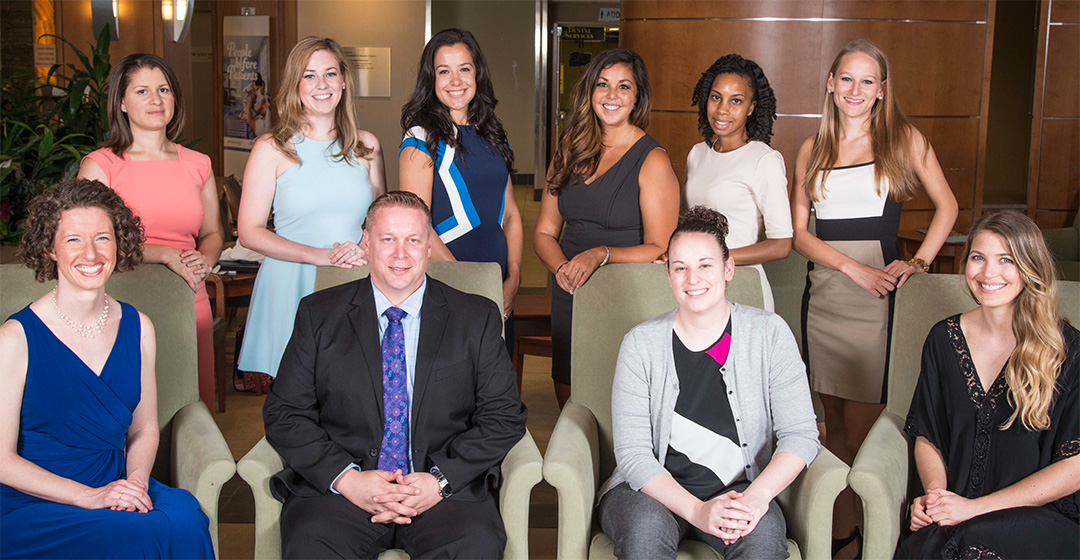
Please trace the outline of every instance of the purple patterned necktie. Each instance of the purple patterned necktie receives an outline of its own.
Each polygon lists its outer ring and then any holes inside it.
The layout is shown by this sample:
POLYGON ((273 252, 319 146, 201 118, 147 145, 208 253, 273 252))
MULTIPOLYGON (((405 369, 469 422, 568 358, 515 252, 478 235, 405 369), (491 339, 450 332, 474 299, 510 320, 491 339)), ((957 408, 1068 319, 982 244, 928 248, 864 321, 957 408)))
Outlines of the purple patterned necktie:
POLYGON ((407 371, 403 328, 401 320, 405 313, 401 308, 390 307, 384 313, 390 321, 384 333, 381 344, 383 372, 384 434, 377 469, 392 472, 400 468, 404 474, 410 473, 408 452, 409 446, 407 371))

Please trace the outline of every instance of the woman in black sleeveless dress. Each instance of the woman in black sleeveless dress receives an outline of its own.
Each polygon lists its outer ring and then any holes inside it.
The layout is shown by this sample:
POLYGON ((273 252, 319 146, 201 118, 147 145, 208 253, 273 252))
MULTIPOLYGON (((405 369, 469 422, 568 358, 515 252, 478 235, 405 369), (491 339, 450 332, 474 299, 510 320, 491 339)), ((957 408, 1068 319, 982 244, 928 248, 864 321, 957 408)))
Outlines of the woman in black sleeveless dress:
POLYGON ((666 151, 643 130, 647 125, 651 102, 646 68, 640 55, 624 49, 611 49, 594 56, 574 90, 572 112, 549 171, 534 234, 534 250, 554 276, 552 304, 552 375, 560 408, 570 396, 570 334, 572 319, 572 297, 574 290, 584 284, 596 269, 610 262, 651 262, 665 252, 668 238, 676 226, 679 207, 679 186, 666 151))

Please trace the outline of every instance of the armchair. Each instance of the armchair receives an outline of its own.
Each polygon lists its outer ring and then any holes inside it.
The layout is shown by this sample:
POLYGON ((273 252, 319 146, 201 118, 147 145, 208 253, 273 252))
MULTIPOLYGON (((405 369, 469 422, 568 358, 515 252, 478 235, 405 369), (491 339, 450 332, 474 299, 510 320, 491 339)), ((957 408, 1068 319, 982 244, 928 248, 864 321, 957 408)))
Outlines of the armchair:
POLYGON ((1062 279, 1073 281, 1080 281, 1080 213, 1078 211, 1071 227, 1044 229, 1043 234, 1050 249, 1058 261, 1059 271, 1062 279))
MULTIPOLYGON (((532 489, 542 478, 540 453, 530 433, 526 432, 525 436, 509 451, 502 464, 503 480, 499 497, 500 508, 507 536, 505 557, 511 559, 523 559, 528 557, 528 516, 532 489)), ((251 487, 255 497, 256 515, 255 557, 266 560, 281 558, 281 537, 279 520, 283 504, 270 494, 269 479, 284 468, 283 460, 264 437, 238 462, 237 469, 241 476, 251 487)), ((493 263, 476 263, 431 261, 428 265, 428 275, 460 290, 485 296, 502 306, 502 284, 498 266, 493 263)), ((315 289, 319 290, 365 277, 368 273, 367 266, 348 269, 321 266, 316 273, 315 289)), ((394 560, 408 558, 402 550, 389 550, 380 555, 381 560, 394 560)))
MULTIPOLYGON (((218 546, 218 503, 221 487, 236 473, 236 466, 226 442, 209 411, 199 398, 197 384, 196 340, 194 308, 191 291, 183 280, 163 265, 145 263, 136 270, 114 275, 108 282, 107 291, 115 299, 129 303, 148 316, 154 324, 157 337, 156 371, 158 396, 158 419, 161 431, 158 453, 152 474, 156 479, 192 492, 210 521, 210 530, 216 554, 218 546)), ((33 271, 19 264, 0 264, 0 285, 4 286, 0 304, 0 314, 4 319, 47 292, 51 284, 36 283, 33 271)))
MULTIPOLYGON (((543 477, 557 489, 559 498, 558 558, 613 558, 613 545, 594 523, 593 517, 597 488, 614 470, 611 412, 611 394, 615 365, 623 336, 636 325, 676 306, 663 266, 652 264, 617 264, 600 268, 575 295, 571 364, 573 373, 571 399, 562 412, 553 431, 544 460, 543 477)), ((830 556, 832 507, 836 497, 845 486, 848 467, 823 448, 814 462, 777 498, 785 514, 789 533, 789 551, 792 557, 824 558, 830 556)), ((735 276, 725 289, 729 300, 761 307, 763 300, 757 271, 737 266, 735 276)), ((716 558, 717 554, 708 545, 685 539, 680 545, 680 558, 716 558)))

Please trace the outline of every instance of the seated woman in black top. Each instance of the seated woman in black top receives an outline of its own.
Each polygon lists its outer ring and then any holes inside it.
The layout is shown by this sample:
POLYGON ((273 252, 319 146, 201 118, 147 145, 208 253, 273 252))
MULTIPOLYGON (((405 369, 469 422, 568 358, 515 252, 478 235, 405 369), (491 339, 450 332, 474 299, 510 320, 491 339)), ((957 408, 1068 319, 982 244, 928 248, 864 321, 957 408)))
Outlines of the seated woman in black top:
POLYGON ((980 306, 972 311, 945 319, 932 329, 924 346, 921 371, 905 429, 915 440, 915 461, 925 494, 913 499, 909 527, 915 533, 903 541, 896 555, 901 558, 1080 558, 1080 529, 1077 512, 1080 487, 1080 333, 1061 317, 1057 302, 1053 260, 1035 223, 1019 212, 1007 211, 984 215, 971 229, 962 266, 968 289, 980 306))

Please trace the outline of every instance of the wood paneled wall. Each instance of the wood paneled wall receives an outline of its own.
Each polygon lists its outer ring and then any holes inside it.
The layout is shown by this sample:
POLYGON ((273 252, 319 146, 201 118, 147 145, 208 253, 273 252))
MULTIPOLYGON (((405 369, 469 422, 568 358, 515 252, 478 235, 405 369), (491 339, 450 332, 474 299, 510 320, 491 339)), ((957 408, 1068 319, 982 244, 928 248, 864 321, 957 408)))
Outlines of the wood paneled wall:
MULTIPOLYGON (((622 0, 621 45, 640 53, 648 65, 654 98, 649 132, 668 150, 679 177, 684 180, 685 156, 693 145, 702 140, 698 132, 696 108, 691 105, 692 89, 701 75, 718 57, 734 52, 761 64, 776 94, 779 117, 774 126, 772 146, 784 155, 791 180, 797 147, 808 136, 816 132, 825 99, 825 83, 831 62, 844 43, 862 37, 878 42, 890 57, 892 77, 902 108, 932 144, 962 210, 955 229, 964 232, 981 209, 982 188, 995 0, 727 0, 722 2, 694 0, 622 0)), ((924 193, 905 204, 902 228, 924 227, 930 223, 932 205, 924 193)))
POLYGON ((1044 228, 1064 227, 1072 224, 1080 202, 1080 56, 1080 2, 1073 0, 1043 0, 1041 7, 1039 41, 1036 70, 1028 192, 1028 213, 1044 228))

